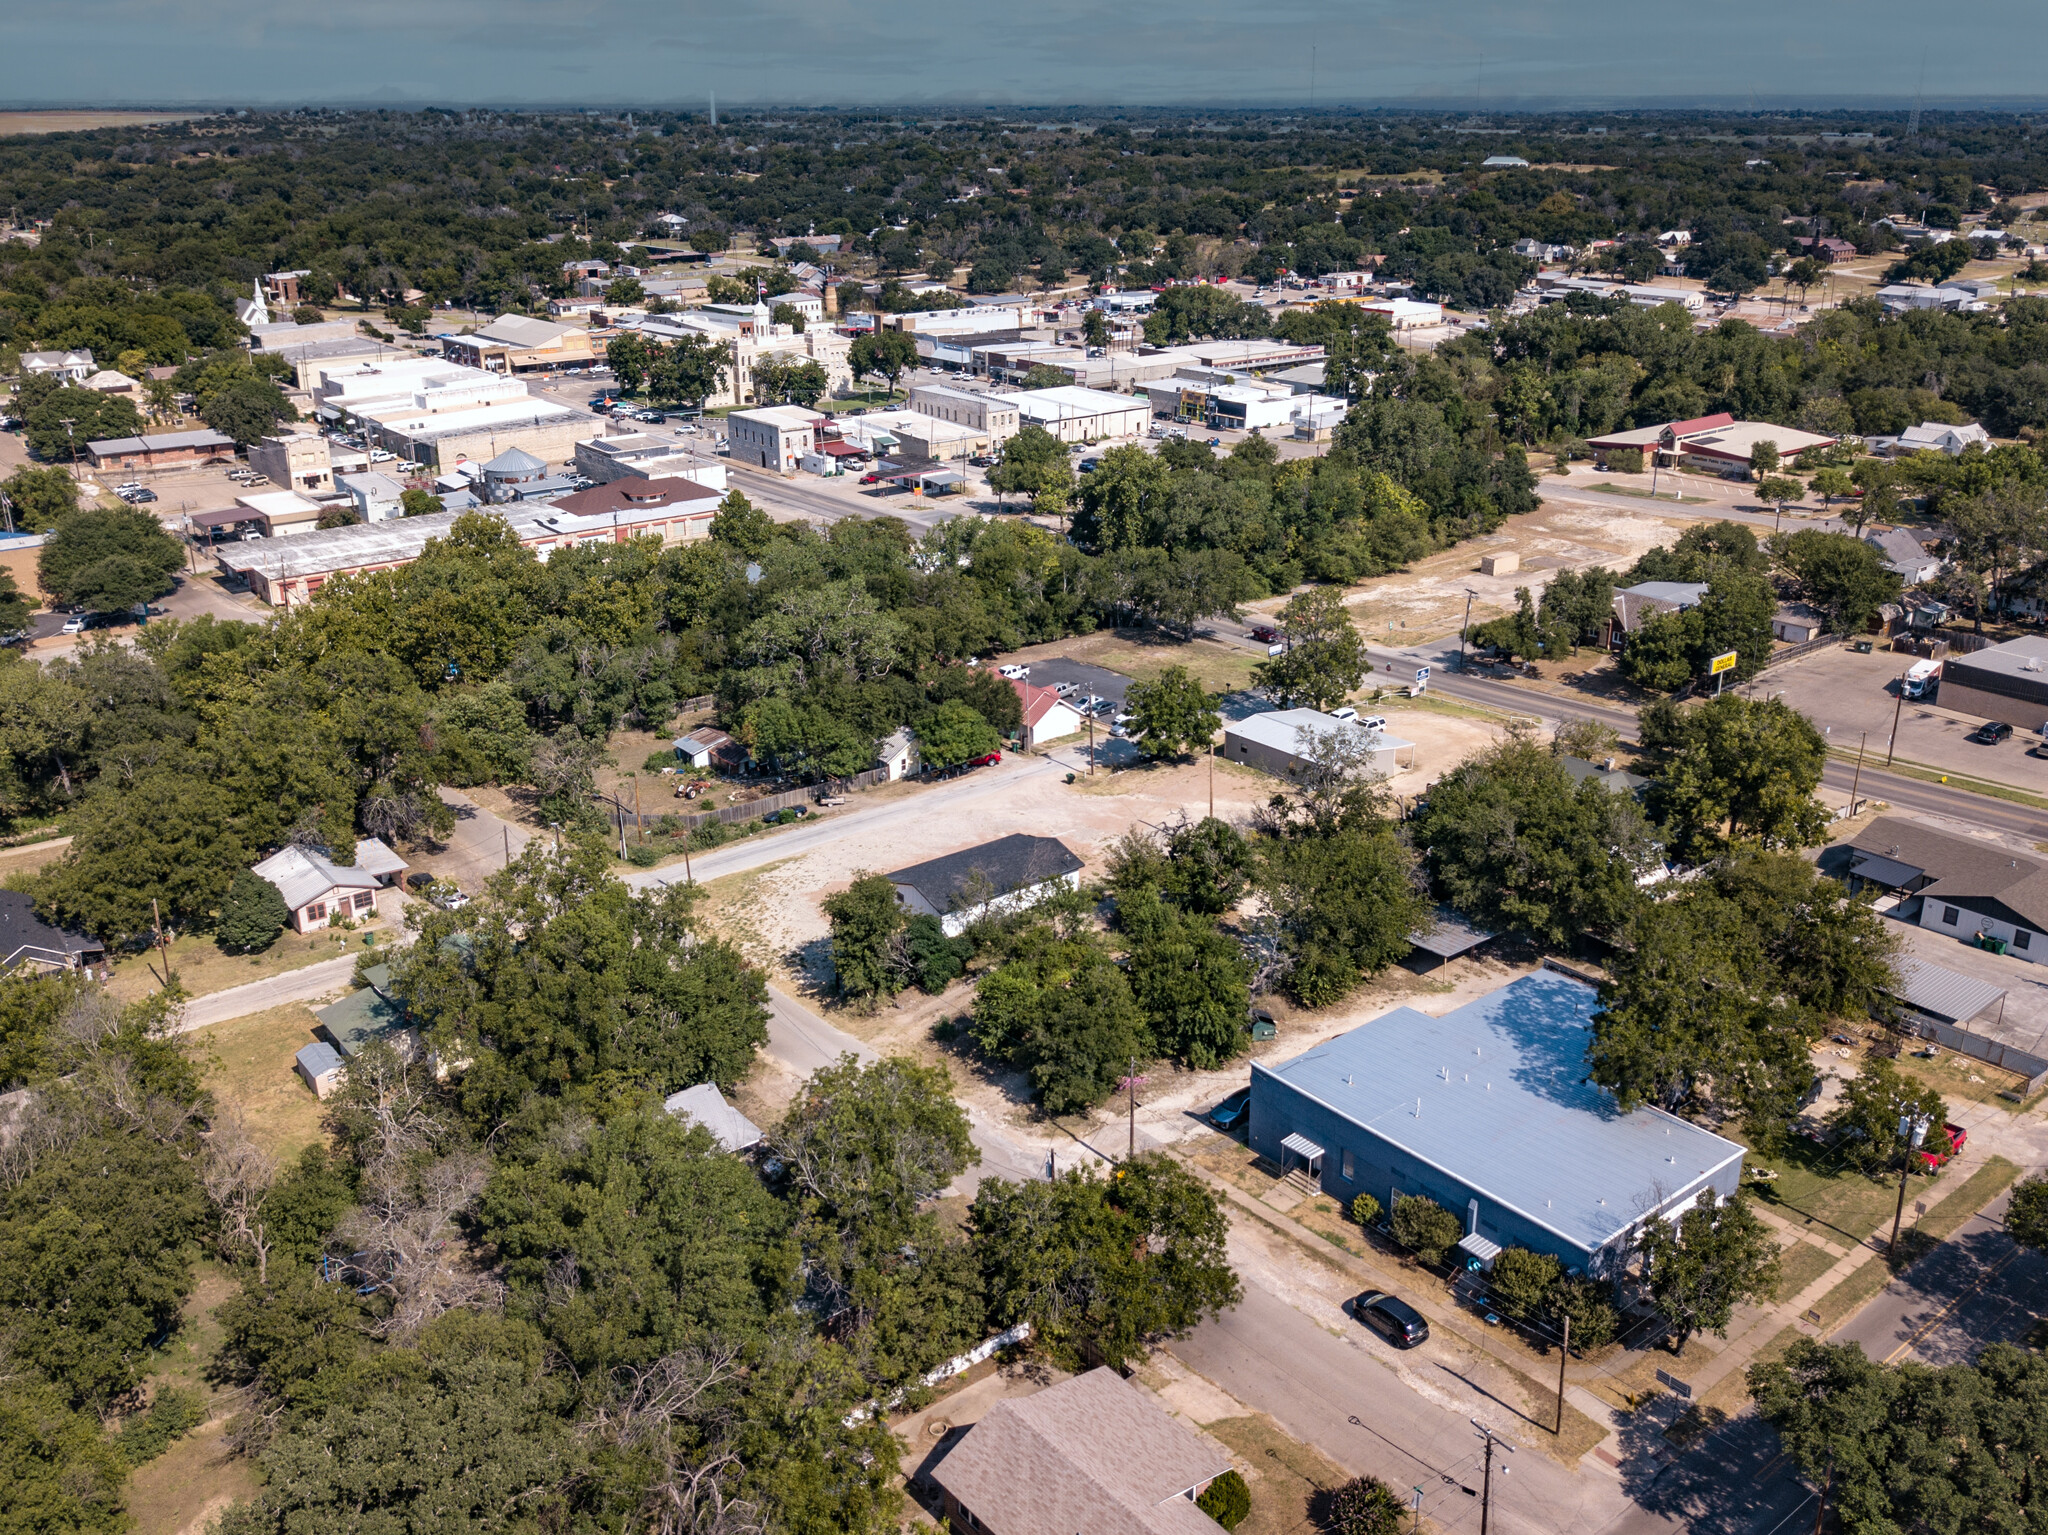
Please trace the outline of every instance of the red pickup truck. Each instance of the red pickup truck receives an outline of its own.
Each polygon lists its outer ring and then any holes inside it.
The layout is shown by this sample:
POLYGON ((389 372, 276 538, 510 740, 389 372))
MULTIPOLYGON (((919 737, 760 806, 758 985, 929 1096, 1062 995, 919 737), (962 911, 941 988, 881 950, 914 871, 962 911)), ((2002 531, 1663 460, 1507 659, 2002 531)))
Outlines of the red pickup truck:
POLYGON ((1937 1170, 1954 1156, 1960 1154, 1967 1142, 1968 1134, 1966 1128, 1945 1122, 1940 1135, 1930 1134, 1917 1153, 1929 1170, 1937 1170))

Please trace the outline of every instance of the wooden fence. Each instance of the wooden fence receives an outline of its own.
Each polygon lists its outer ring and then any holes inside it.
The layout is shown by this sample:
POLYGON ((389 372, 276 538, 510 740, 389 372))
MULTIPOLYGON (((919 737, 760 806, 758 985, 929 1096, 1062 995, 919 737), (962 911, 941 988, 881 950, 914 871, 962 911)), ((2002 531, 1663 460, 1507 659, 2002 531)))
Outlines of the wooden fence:
MULTIPOLYGON (((886 769, 874 768, 845 779, 835 779, 828 785, 803 786, 744 802, 686 814, 670 811, 641 811, 637 824, 642 829, 652 827, 668 816, 686 832, 715 821, 732 824, 754 819, 784 809, 813 803, 822 796, 863 789, 888 780, 886 769)), ((634 817, 628 812, 628 824, 634 824, 634 817)))

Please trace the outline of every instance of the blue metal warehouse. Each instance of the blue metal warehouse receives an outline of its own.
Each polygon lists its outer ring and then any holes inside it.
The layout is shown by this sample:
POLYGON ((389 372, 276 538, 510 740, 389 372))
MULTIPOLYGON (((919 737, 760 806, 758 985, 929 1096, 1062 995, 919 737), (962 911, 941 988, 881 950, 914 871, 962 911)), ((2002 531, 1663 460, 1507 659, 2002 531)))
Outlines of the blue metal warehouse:
POLYGON ((1402 1007, 1275 1067, 1251 1066, 1250 1138, 1254 1150, 1289 1169, 1305 1168, 1325 1191, 1346 1201, 1370 1192, 1387 1207, 1400 1195, 1426 1195, 1465 1219, 1465 1252, 1488 1263, 1502 1247, 1518 1245, 1555 1255, 1571 1269, 1599 1271, 1624 1260, 1642 1220, 1690 1204, 1707 1185, 1726 1198, 1739 1187, 1744 1147, 1667 1113, 1646 1107, 1623 1115, 1608 1092, 1585 1081, 1591 1016, 1598 1005, 1593 987, 1558 974, 1539 971, 1438 1018, 1402 1007))

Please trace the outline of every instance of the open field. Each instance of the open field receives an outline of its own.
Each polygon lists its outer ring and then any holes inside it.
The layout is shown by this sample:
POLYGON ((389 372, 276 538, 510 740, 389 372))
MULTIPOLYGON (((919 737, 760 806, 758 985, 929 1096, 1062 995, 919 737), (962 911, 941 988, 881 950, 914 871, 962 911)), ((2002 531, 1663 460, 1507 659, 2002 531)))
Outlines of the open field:
MULTIPOLYGON (((183 935, 168 944, 170 966, 187 996, 198 997, 374 947, 363 940, 375 934, 377 944, 388 944, 398 925, 394 916, 380 915, 373 925, 359 926, 355 932, 322 930, 302 935, 287 929, 270 947, 254 955, 225 954, 210 935, 183 935)), ((118 1000, 131 1003, 151 994, 160 987, 162 959, 153 948, 140 954, 116 957, 107 992, 118 1000)))
POLYGON ((283 1162, 321 1139, 319 1101, 296 1072, 293 1059, 298 1050, 314 1040, 315 1019, 306 1005, 293 1003, 216 1025, 193 1037, 207 1086, 222 1102, 240 1110, 257 1142, 283 1162))
POLYGON ((202 112, 160 113, 141 111, 96 111, 68 110, 13 111, 0 112, 0 136, 76 132, 113 127, 136 127, 198 120, 215 114, 202 112))

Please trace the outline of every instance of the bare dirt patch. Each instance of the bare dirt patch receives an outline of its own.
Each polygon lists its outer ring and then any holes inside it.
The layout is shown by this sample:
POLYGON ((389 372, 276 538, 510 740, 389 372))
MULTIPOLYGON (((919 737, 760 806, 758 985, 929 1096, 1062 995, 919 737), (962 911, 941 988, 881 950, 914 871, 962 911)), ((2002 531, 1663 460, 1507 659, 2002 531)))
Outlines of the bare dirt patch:
POLYGON ((0 136, 79 132, 111 127, 133 127, 193 121, 214 115, 206 113, 167 114, 132 111, 49 110, 0 112, 0 136))

